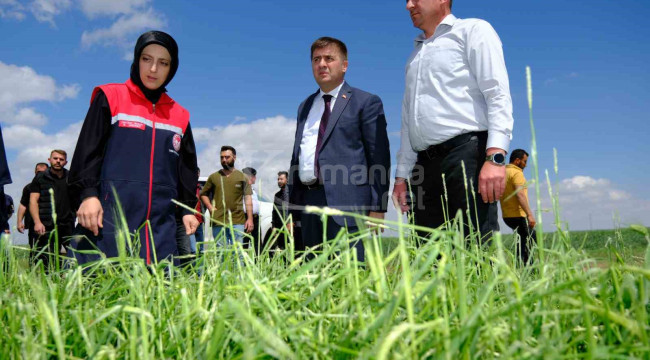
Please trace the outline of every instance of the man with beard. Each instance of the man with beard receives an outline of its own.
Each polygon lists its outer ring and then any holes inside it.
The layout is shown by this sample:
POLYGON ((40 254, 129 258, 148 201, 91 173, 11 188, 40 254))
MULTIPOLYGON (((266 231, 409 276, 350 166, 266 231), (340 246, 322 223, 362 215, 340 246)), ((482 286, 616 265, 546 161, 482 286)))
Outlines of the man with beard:
POLYGON ((49 270, 49 256, 59 250, 62 245, 65 249, 69 245, 75 220, 75 216, 71 206, 67 183, 68 171, 64 167, 67 163, 67 154, 64 150, 56 149, 51 152, 49 160, 50 168, 37 174, 32 182, 29 206, 29 211, 34 223, 34 230, 38 236, 36 243, 36 251, 40 253, 35 261, 42 260, 45 270, 49 270), (52 202, 56 213, 56 224, 52 210, 52 202), (56 226, 57 230, 56 238, 52 233, 56 226), (57 238, 59 247, 55 247, 57 238), (49 194, 51 189, 53 193, 49 194))
MULTIPOLYGON (((287 183, 288 171, 279 171, 278 174, 277 183, 280 190, 275 194, 274 199, 274 210, 272 214, 272 227, 276 229, 281 229, 283 226, 283 222, 288 215, 289 197, 289 193, 287 183)), ((286 225, 291 229, 291 222, 286 225)))
POLYGON ((224 243, 220 240, 225 236, 227 245, 232 245, 234 240, 242 244, 244 232, 249 233, 254 229, 253 217, 252 194, 251 187, 245 174, 235 168, 236 150, 231 146, 222 146, 220 154, 222 169, 209 176, 201 192, 201 200, 211 213, 213 237, 219 247, 224 243), (212 201, 211 201, 208 194, 212 194, 212 201), (244 200, 246 207, 244 211, 244 200))
POLYGON ((530 250, 532 243, 536 242, 536 233, 534 229, 536 222, 535 217, 529 205, 528 200, 526 179, 523 172, 527 164, 528 154, 524 149, 516 149, 511 153, 510 162, 506 167, 506 184, 504 195, 500 200, 503 217, 503 219, 507 226, 516 231, 519 236, 520 241, 517 252, 524 266, 529 262, 530 250))

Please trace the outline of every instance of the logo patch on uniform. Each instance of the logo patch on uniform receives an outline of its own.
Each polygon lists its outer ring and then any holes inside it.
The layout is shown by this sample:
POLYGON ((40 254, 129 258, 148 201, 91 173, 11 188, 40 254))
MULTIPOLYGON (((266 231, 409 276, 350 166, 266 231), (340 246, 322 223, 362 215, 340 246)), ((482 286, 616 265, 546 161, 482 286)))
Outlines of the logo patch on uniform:
POLYGON ((118 123, 118 126, 121 127, 126 128, 130 128, 144 130, 145 128, 145 124, 139 122, 133 121, 120 120, 118 123))
POLYGON ((179 134, 175 134, 172 141, 174 150, 178 152, 180 150, 181 144, 181 138, 179 134))

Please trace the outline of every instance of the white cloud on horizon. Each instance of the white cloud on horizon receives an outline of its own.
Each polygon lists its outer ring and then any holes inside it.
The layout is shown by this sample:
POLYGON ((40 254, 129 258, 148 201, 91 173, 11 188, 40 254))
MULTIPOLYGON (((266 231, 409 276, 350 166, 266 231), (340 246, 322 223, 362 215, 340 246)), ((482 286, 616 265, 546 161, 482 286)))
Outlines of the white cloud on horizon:
MULTIPOLYGON (((561 180, 551 185, 558 199, 561 224, 563 229, 579 230, 602 229, 609 229, 621 226, 625 227, 634 224, 642 224, 650 227, 650 199, 635 196, 621 188, 621 186, 608 179, 598 179, 588 176, 581 175, 561 180)), ((541 202, 544 213, 543 218, 544 230, 552 230, 556 228, 552 202, 548 190, 548 185, 545 181, 540 187, 541 202)), ((530 185, 529 190, 530 205, 534 212, 537 207, 534 186, 530 185)))
POLYGON ((26 104, 40 101, 59 102, 76 97, 81 88, 78 84, 69 84, 58 86, 55 80, 50 76, 38 74, 35 70, 27 66, 19 66, 0 62, 0 122, 11 124, 20 124, 32 126, 44 126, 47 122, 47 117, 26 104))

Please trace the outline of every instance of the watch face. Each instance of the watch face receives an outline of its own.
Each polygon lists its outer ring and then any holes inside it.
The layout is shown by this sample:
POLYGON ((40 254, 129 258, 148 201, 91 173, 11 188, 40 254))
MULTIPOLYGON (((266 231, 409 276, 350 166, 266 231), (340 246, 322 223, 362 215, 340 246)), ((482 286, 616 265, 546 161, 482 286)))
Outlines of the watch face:
POLYGON ((501 164, 505 163, 505 156, 501 153, 496 153, 493 155, 493 159, 495 163, 501 164))

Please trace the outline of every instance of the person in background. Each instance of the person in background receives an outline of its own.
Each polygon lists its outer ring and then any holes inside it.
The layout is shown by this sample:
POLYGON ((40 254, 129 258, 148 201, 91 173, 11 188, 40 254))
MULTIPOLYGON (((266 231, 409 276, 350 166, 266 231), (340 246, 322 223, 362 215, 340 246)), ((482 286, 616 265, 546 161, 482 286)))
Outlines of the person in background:
POLYGON ((187 213, 186 209, 176 205, 175 217, 176 225, 176 242, 178 254, 179 266, 184 267, 193 262, 194 258, 191 246, 191 235, 186 230, 185 226, 183 222, 183 216, 187 213))
POLYGON ((5 193, 4 210, 4 211, 6 215, 6 220, 2 226, 2 231, 6 234, 10 234, 11 232, 9 221, 10 217, 13 215, 15 210, 13 198, 9 195, 5 193))
MULTIPOLYGON (((6 202, 4 190, 4 186, 12 183, 11 175, 6 158, 6 155, 4 145, 4 141, 2 135, 2 130, 0 126, 0 204, 5 204, 6 202)), ((6 207, 0 205, 0 224, 8 223, 9 218, 11 215, 7 213, 6 207)))
MULTIPOLYGON (((251 241, 255 250, 258 255, 261 250, 262 246, 260 242, 259 225, 259 213, 260 207, 258 195, 256 191, 254 186, 252 186, 256 184, 256 177, 257 171, 251 167, 247 167, 241 170, 247 178, 249 186, 251 187, 252 194, 251 195, 252 207, 253 225, 253 229, 251 232, 252 239, 251 241)), ((244 200, 244 210, 246 213, 246 205, 244 200)))
POLYGON ((67 154, 64 150, 56 149, 51 151, 49 161, 50 167, 46 170, 37 174, 30 185, 30 194, 29 211, 34 223, 34 230, 37 235, 36 246, 36 251, 40 253, 36 261, 42 261, 46 272, 50 270, 50 255, 58 253, 70 255, 68 247, 73 231, 75 216, 70 200, 68 185, 68 170, 64 168, 67 163, 67 154), (52 209, 53 205, 56 212, 56 222, 52 209))
MULTIPOLYGON (((272 214, 272 229, 281 230, 284 226, 285 221, 289 221, 288 216, 290 215, 289 208, 289 189, 287 185, 288 177, 288 171, 280 171, 277 175, 277 184, 280 190, 274 194, 274 206, 272 214)), ((296 228, 293 221, 286 223, 286 229, 291 233, 293 233, 295 250, 300 251, 305 249, 301 245, 302 241, 296 237, 296 228)), ((275 248, 284 249, 287 239, 283 236, 276 240, 275 248)))
MULTIPOLYGON (((200 193, 202 189, 201 183, 197 181, 196 192, 196 204, 194 208, 195 212, 194 215, 199 223, 195 233, 192 235, 190 235, 191 245, 191 249, 193 254, 197 254, 197 242, 199 245, 198 253, 201 253, 203 249, 204 235, 204 225, 205 221, 204 216, 205 212, 205 208, 200 198, 200 193)), ((200 179, 200 168, 197 168, 197 175, 200 179)))
MULTIPOLYGON (((197 178, 197 159, 188 111, 166 94, 168 85, 179 67, 178 45, 170 35, 160 31, 148 31, 140 36, 135 45, 130 77, 125 83, 101 85, 93 90, 91 104, 80 132, 71 167, 69 181, 73 188, 79 222, 78 232, 85 237, 76 245, 79 250, 99 250, 109 257, 115 257, 119 255, 118 232, 125 227, 139 242, 139 253, 134 255, 144 259, 147 265, 178 255, 174 199, 190 207, 194 207, 197 178), (117 216, 118 200, 124 216, 117 216)), ((190 211, 183 209, 182 220, 187 235, 195 232, 198 222, 190 211)), ((99 255, 76 252, 80 264, 99 259, 99 255)))
MULTIPOLYGON (((36 250, 35 246, 37 235, 34 230, 34 223, 29 212, 29 205, 32 181, 24 186, 17 213, 17 229, 21 234, 24 233, 25 227, 28 231, 28 242, 30 249, 30 264, 35 265, 34 259, 35 261, 36 250)), ((41 162, 36 164, 34 172, 35 176, 49 168, 49 164, 41 162)))
POLYGON ((236 241, 243 246, 243 239, 244 233, 250 233, 254 228, 253 218, 252 191, 247 178, 243 173, 235 168, 236 156, 236 149, 231 146, 221 146, 220 161, 223 168, 209 176, 201 192, 201 200, 211 214, 213 236, 218 247, 224 246, 223 237, 227 245, 233 245, 236 241), (213 197, 211 201, 209 196, 211 193, 213 197), (246 211, 243 210, 245 201, 246 211))
POLYGON ((528 263, 530 256, 530 249, 536 241, 536 233, 534 229, 536 222, 535 217, 529 205, 526 181, 523 171, 527 165, 528 153, 522 149, 517 149, 511 152, 509 164, 506 167, 506 185, 503 198, 500 201, 502 211, 503 219, 506 225, 512 229, 519 235, 518 254, 520 259, 524 265, 528 263))

